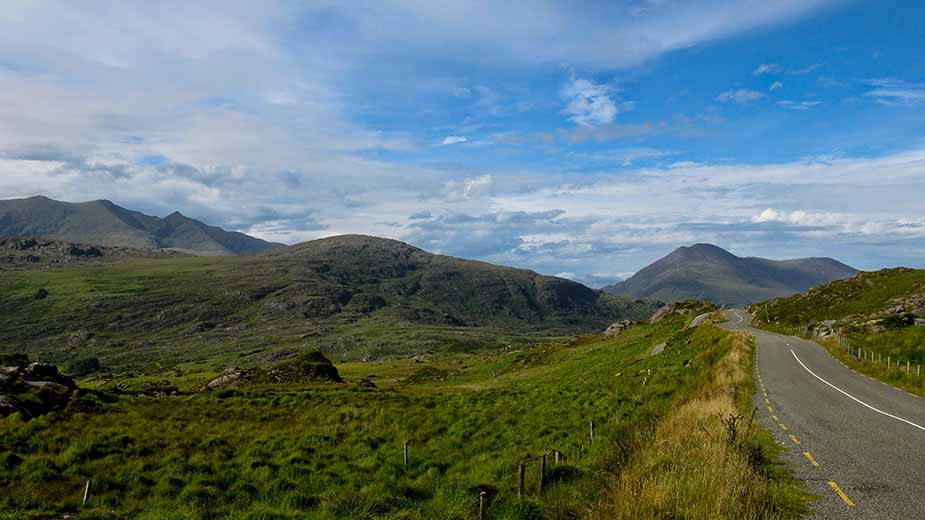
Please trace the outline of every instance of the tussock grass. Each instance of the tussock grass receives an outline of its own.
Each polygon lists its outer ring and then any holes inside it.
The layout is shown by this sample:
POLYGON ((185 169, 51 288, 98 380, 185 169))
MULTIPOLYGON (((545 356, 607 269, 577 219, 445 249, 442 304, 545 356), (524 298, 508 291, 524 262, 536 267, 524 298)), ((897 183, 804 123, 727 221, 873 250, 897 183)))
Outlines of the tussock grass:
POLYGON ((754 389, 752 374, 753 338, 745 333, 731 333, 706 324, 695 335, 701 343, 715 343, 723 353, 708 381, 684 400, 679 406, 659 421, 651 437, 636 440, 643 443, 616 476, 609 490, 588 516, 593 519, 644 519, 653 518, 718 519, 768 519, 797 517, 804 511, 806 499, 787 470, 775 462, 776 448, 772 438, 755 424, 751 400, 754 389))

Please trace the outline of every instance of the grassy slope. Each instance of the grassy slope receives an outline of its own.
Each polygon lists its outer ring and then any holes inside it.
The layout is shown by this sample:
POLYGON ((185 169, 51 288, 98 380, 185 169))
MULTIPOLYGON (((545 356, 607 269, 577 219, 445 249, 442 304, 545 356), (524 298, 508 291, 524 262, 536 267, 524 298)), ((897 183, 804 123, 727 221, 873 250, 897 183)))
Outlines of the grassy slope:
POLYGON ((827 320, 835 321, 834 327, 842 331, 852 352, 846 351, 845 346, 832 339, 818 341, 832 354, 856 370, 919 395, 925 395, 925 376, 916 375, 916 365, 925 364, 925 327, 914 326, 891 328, 877 333, 865 324, 869 317, 896 304, 894 300, 925 294, 925 270, 898 268, 865 273, 856 277, 819 286, 799 295, 757 304, 752 309, 757 324, 767 329, 785 333, 797 333, 804 327, 809 327, 827 320), (912 373, 885 367, 887 358, 894 364, 899 360, 904 368, 907 361, 912 367, 912 373), (873 361, 855 358, 851 353, 859 349, 873 354, 873 361))
MULTIPOLYGON (((92 479, 91 500, 80 518, 106 518, 110 510, 136 518, 315 518, 458 519, 474 517, 480 489, 491 491, 490 519, 575 518, 586 514, 588 504, 601 500, 601 491, 620 469, 633 464, 645 438, 660 430, 676 405, 703 394, 704 385, 723 377, 719 371, 733 347, 722 330, 709 326, 685 330, 686 317, 673 317, 657 324, 638 326, 613 339, 591 338, 568 344, 549 344, 489 354, 455 354, 417 365, 400 362, 340 364, 345 384, 307 387, 266 386, 239 390, 234 395, 196 394, 157 399, 124 397, 94 413, 58 413, 28 422, 0 421, 0 510, 9 512, 0 518, 18 518, 76 507, 86 479, 92 479), (549 463, 547 489, 538 493, 538 456, 556 449, 565 454, 561 465, 549 463), (527 462, 527 500, 516 499, 516 466, 527 462), (597 440, 589 448, 586 433, 590 419, 597 423, 597 440), (402 467, 401 445, 411 440, 411 464, 402 467), (355 385, 356 380, 374 376, 379 388, 369 390, 355 385), (666 340, 669 346, 661 355, 649 357, 651 347, 666 340)), ((720 418, 707 415, 698 420, 713 432, 720 418)), ((725 443, 718 434, 702 439, 703 443, 725 443)), ((750 392, 745 381, 735 380, 737 391, 750 392)), ((769 495, 769 499, 783 501, 784 495, 769 495)))
POLYGON ((651 313, 653 306, 600 295, 577 284, 524 271, 436 256, 383 241, 369 240, 370 247, 354 244, 338 248, 325 243, 254 258, 182 258, 137 260, 63 269, 26 272, 0 271, 0 350, 27 351, 37 357, 62 364, 75 357, 95 355, 107 366, 121 372, 159 373, 165 368, 188 370, 216 369, 226 364, 259 364, 273 350, 289 348, 319 348, 337 360, 370 356, 376 358, 430 350, 468 351, 604 329, 617 318, 639 319, 651 313), (37 301, 34 296, 40 287, 48 290, 49 297, 37 301))

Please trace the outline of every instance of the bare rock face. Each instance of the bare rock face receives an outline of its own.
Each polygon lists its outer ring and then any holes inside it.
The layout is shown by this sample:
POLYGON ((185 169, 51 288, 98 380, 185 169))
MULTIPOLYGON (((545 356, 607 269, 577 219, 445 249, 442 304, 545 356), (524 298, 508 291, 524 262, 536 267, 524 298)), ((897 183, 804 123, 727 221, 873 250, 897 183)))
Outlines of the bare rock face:
MULTIPOLYGON (((34 417, 65 407, 77 390, 73 380, 59 373, 57 366, 45 363, 31 363, 27 365, 0 367, 0 417, 5 417, 17 412, 28 418, 34 417)), ((21 360, 19 357, 13 358, 5 358, 21 360)))

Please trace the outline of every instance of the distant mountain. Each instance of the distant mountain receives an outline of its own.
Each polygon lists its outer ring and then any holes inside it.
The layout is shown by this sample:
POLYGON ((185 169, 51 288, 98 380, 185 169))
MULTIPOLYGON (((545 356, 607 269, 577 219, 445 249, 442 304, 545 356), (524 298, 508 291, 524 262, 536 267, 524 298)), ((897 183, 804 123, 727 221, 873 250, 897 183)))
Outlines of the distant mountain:
POLYGON ((853 276, 858 270, 830 258, 811 258, 777 261, 753 257, 745 258, 738 257, 719 247, 709 244, 697 244, 689 247, 680 247, 667 256, 649 265, 628 279, 602 289, 611 294, 660 300, 668 302, 690 299, 699 299, 727 305, 744 305, 773 297, 785 296, 804 291, 815 285, 853 276))
POLYGON ((41 196, 24 199, 0 200, 0 237, 32 237, 117 247, 143 249, 170 249, 203 256, 250 255, 282 246, 237 232, 229 232, 184 216, 176 212, 163 219, 123 208, 107 200, 78 203, 61 202, 41 196))

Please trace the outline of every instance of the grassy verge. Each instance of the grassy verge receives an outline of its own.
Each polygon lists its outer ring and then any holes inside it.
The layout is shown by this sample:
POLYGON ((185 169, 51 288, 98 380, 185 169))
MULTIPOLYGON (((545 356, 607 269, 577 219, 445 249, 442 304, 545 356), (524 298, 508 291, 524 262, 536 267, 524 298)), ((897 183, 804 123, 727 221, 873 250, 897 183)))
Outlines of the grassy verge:
POLYGON ((867 375, 918 396, 925 396, 925 367, 921 367, 925 354, 925 328, 918 328, 884 333, 878 335, 875 341, 858 340, 853 338, 849 341, 851 347, 847 348, 833 340, 817 340, 829 353, 857 372, 867 375), (857 349, 861 349, 860 358, 857 349))
POLYGON ((754 392, 752 364, 754 341, 748 334, 728 332, 707 324, 696 332, 700 343, 712 343, 723 353, 707 382, 686 397, 668 414, 658 422, 652 435, 635 439, 640 445, 618 473, 608 491, 589 517, 596 519, 684 518, 688 519, 795 518, 804 512, 807 498, 786 467, 776 461, 779 449, 769 434, 755 424, 751 397, 754 392))
POLYGON ((799 336, 808 340, 815 341, 822 346, 834 357, 852 369, 918 396, 925 396, 925 337, 925 327, 908 327, 884 331, 876 334, 840 336, 840 342, 834 338, 821 339, 807 334, 805 327, 787 326, 757 322, 752 325, 777 334, 799 336))

